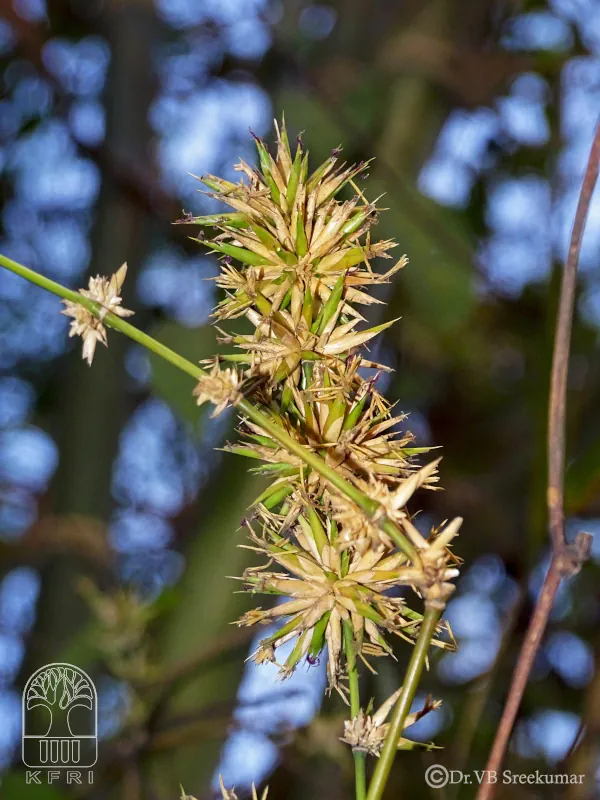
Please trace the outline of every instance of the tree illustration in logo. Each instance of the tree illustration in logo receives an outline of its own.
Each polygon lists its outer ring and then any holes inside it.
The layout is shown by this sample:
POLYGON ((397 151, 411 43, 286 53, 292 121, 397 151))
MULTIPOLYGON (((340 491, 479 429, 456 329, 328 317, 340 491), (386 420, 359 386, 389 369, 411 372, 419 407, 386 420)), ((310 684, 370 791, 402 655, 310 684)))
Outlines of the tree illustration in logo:
POLYGON ((81 720, 71 719, 71 712, 80 706, 93 712, 95 696, 94 689, 87 677, 69 666, 52 665, 35 676, 27 688, 26 697, 26 707, 28 711, 40 707, 48 709, 49 721, 47 730, 39 735, 50 738, 59 738, 80 736, 96 732, 81 729, 82 725, 87 728, 89 724, 89 716, 85 715, 81 720))

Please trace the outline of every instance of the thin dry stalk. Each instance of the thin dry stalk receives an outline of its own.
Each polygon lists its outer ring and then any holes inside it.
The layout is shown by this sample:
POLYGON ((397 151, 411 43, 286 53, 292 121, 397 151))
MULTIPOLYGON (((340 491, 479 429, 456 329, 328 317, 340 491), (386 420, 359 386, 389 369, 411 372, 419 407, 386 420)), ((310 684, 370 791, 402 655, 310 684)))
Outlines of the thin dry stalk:
MULTIPOLYGON (((529 676, 562 580, 576 574, 588 557, 591 544, 591 535, 579 532, 573 543, 567 543, 565 533, 564 498, 564 477, 566 426, 566 398, 569 356, 579 259, 582 241, 594 189, 597 181, 600 159, 600 123, 596 130, 580 194, 568 253, 562 278, 553 353, 549 403, 548 448, 548 478, 547 499, 549 534, 552 546, 551 562, 526 633, 512 679, 511 685, 486 768, 486 775, 500 770, 529 676)), ((489 800, 493 797, 496 784, 485 781, 480 788, 476 800, 489 800)))

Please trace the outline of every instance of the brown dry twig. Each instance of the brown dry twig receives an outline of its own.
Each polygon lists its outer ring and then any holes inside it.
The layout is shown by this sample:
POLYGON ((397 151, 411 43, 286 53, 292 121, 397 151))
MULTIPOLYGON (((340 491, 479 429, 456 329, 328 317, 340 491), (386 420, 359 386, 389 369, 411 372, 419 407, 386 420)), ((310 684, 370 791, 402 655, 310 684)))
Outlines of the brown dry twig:
MULTIPOLYGON (((553 606, 557 591, 563 579, 575 575, 589 556, 592 536, 580 532, 572 543, 567 542, 565 534, 564 499, 564 480, 566 423, 566 395, 571 333, 576 292, 577 272, 582 240, 594 189, 597 181, 600 159, 600 123, 596 130, 578 202, 569 249, 562 278, 555 336, 550 387, 548 437, 548 480, 547 499, 549 534, 552 546, 551 562, 526 633, 512 679, 511 685, 486 768, 486 775, 497 773, 500 769, 533 663, 553 606)), ((496 784, 485 781, 480 787, 476 800, 491 800, 496 784)))

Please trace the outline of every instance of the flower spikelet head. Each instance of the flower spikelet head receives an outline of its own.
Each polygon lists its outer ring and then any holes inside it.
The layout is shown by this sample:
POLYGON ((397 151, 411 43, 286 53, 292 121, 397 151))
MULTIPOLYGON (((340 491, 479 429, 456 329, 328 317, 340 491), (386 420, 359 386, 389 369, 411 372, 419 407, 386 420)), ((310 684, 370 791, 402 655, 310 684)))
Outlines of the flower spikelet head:
MULTIPOLYGON (((342 627, 350 625, 360 657, 381 656, 392 653, 384 634, 394 634, 410 642, 416 639, 422 616, 408 608, 403 598, 390 596, 389 590, 402 585, 410 585, 415 579, 415 571, 402 553, 391 553, 384 548, 372 548, 361 554, 357 549, 338 551, 336 525, 330 520, 324 521, 307 500, 295 519, 287 538, 280 536, 285 520, 264 510, 260 517, 261 533, 252 532, 253 549, 264 552, 269 558, 269 565, 263 569, 247 569, 243 578, 248 591, 287 597, 286 601, 267 609, 254 609, 243 616, 238 624, 248 626, 286 619, 285 624, 261 642, 253 657, 255 663, 276 662, 276 650, 290 640, 295 643, 292 651, 280 668, 281 677, 288 677, 303 659, 315 664, 326 644, 328 649, 327 670, 330 688, 343 689, 339 680, 345 675, 342 627), (269 570, 273 563, 284 569, 283 573, 269 570)), ((452 646, 436 638, 433 643, 443 647, 452 646)))
POLYGON ((236 166, 242 177, 237 184, 208 174, 201 178, 213 197, 231 208, 231 212, 181 220, 215 229, 215 237, 199 240, 224 259, 217 284, 226 290, 226 296, 216 309, 215 316, 222 320, 244 315, 254 327, 253 335, 234 338, 238 347, 247 351, 250 371, 268 378, 271 387, 284 384, 291 390, 306 385, 304 363, 324 358, 331 366, 344 366, 340 357, 368 342, 391 323, 363 331, 355 330, 363 317, 353 306, 378 302, 363 290, 369 286, 388 282, 393 273, 407 262, 404 258, 384 274, 373 272, 370 262, 375 257, 388 257, 394 241, 371 242, 370 229, 377 220, 377 205, 367 201, 353 180, 366 171, 367 163, 351 166, 339 163, 339 149, 311 174, 308 167, 308 155, 300 139, 293 154, 284 125, 277 129, 277 156, 273 159, 261 139, 255 137, 260 169, 255 169, 241 160, 236 166), (352 195, 346 199, 339 199, 342 192, 352 195))
POLYGON ((240 390, 241 380, 238 371, 231 368, 221 369, 217 359, 210 373, 201 377, 193 393, 197 398, 197 404, 201 405, 208 401, 214 404, 215 408, 211 416, 215 417, 224 411, 227 406, 239 403, 243 396, 240 390))
POLYGON ((95 352, 96 345, 99 341, 106 346, 107 342, 106 330, 103 321, 109 312, 121 317, 131 316, 134 312, 126 309, 121 306, 122 299, 120 293, 127 271, 127 264, 125 263, 109 279, 98 275, 89 279, 88 289, 80 289, 79 294, 88 299, 98 303, 101 307, 97 316, 77 302, 63 300, 65 307, 62 314, 74 318, 70 326, 69 337, 80 335, 83 340, 82 358, 91 366, 95 352))
MULTIPOLYGON (((386 720, 393 706, 402 692, 402 686, 383 703, 377 712, 370 714, 360 710, 358 715, 352 719, 344 722, 344 735, 341 740, 349 744, 353 749, 366 752, 374 756, 379 757, 385 741, 389 727, 386 720)), ((441 705, 441 701, 432 701, 431 697, 427 697, 422 709, 407 716, 402 729, 410 727, 427 714, 438 709, 441 705)), ((415 742, 401 737, 398 742, 398 749, 406 750, 421 746, 431 750, 435 745, 415 742)))

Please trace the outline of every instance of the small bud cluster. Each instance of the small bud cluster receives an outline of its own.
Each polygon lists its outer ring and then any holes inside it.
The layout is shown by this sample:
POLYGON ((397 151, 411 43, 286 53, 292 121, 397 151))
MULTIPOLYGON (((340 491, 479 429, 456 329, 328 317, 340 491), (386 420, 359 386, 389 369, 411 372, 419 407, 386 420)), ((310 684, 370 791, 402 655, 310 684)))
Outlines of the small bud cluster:
POLYGON ((221 369, 217 359, 209 375, 201 377, 193 393, 197 398, 197 404, 201 405, 206 402, 211 402, 215 407, 211 416, 215 417, 222 413, 227 406, 236 404, 243 398, 239 388, 241 381, 239 373, 234 369, 221 369))
MULTIPOLYGON (((354 750, 364 751, 378 758, 383 747, 389 726, 386 720, 392 708, 402 691, 402 686, 390 696, 374 714, 365 713, 361 708, 358 715, 344 724, 344 736, 341 740, 351 745, 354 750)), ((441 705, 441 701, 434 701, 428 696, 422 709, 407 716, 402 729, 410 727, 427 714, 438 709, 441 705)), ((432 743, 424 743, 416 742, 400 737, 397 746, 399 750, 407 750, 419 747, 429 750, 436 748, 432 743)))
POLYGON ((101 306, 98 317, 79 303, 67 300, 63 300, 65 307, 62 314, 74 318, 70 326, 69 337, 77 335, 82 336, 83 344, 82 357, 91 366, 94 356, 97 342, 107 346, 107 339, 106 330, 103 321, 109 312, 121 317, 130 317, 134 312, 126 309, 121 306, 122 299, 120 293, 127 271, 127 266, 125 262, 114 275, 109 278, 98 276, 89 279, 88 290, 80 289, 79 293, 84 297, 97 303, 101 306))

